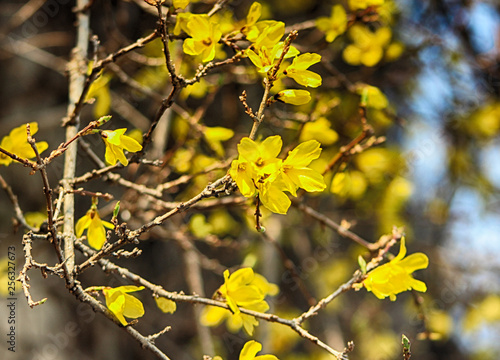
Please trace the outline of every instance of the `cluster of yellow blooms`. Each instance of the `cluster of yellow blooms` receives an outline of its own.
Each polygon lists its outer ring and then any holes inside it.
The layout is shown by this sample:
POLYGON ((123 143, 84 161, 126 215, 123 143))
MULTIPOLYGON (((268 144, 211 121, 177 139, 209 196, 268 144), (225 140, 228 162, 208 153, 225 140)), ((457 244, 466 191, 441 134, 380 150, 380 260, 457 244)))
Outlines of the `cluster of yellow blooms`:
POLYGON ((301 188, 309 192, 323 191, 326 187, 323 177, 320 173, 308 167, 311 162, 319 157, 321 152, 320 143, 314 139, 302 143, 292 150, 288 152, 288 156, 284 160, 277 158, 282 148, 282 139, 278 134, 267 138, 261 142, 256 142, 246 137, 242 139, 238 145, 239 158, 232 162, 229 173, 238 186, 241 193, 247 198, 258 194, 260 200, 265 207, 275 213, 285 214, 292 203, 284 191, 290 192, 295 197, 298 189, 301 188))
MULTIPOLYGON (((308 166, 312 161, 319 158, 322 150, 317 139, 327 134, 333 143, 338 136, 325 118, 313 124, 306 124, 315 138, 304 141, 290 151, 284 159, 278 158, 284 143, 279 135, 271 136, 261 141, 255 141, 247 137, 243 138, 238 145, 238 158, 232 161, 229 173, 244 197, 257 196, 262 205, 274 213, 286 214, 291 204, 288 193, 295 197, 299 188, 309 192, 322 192, 326 187, 323 176, 308 166)), ((283 22, 271 20, 259 21, 262 11, 261 3, 253 2, 243 25, 238 27, 237 32, 252 44, 243 52, 262 75, 269 76, 271 70, 276 70, 276 78, 289 77, 302 86, 316 88, 322 84, 322 76, 308 69, 321 61, 321 55, 313 53, 301 53, 292 45, 283 56, 285 26, 283 22), (281 69, 274 69, 280 58, 291 59, 291 63, 284 62, 281 69)), ((205 307, 200 321, 207 326, 216 326, 225 320, 230 331, 238 331, 242 328, 251 336, 258 323, 256 318, 241 312, 240 308, 261 312, 266 312, 270 308, 264 297, 268 295, 276 295, 280 289, 250 268, 243 268, 231 274, 227 269, 224 273, 224 283, 218 288, 216 298, 226 302, 229 309, 213 306, 205 307)), ((382 59, 392 36, 390 29, 383 26, 373 32, 363 25, 352 25, 348 31, 348 15, 342 5, 334 5, 330 17, 317 18, 316 27, 325 33, 326 41, 331 42, 346 31, 353 42, 344 49, 343 56, 345 61, 352 65, 374 66, 382 59)), ((394 302, 397 294, 409 290, 426 291, 425 283, 413 278, 412 273, 417 270, 427 268, 429 260, 425 254, 418 253, 407 256, 404 237, 398 255, 389 262, 370 271, 359 287, 364 287, 380 299, 388 297, 394 302)), ((216 58, 218 44, 224 34, 216 18, 203 14, 179 12, 173 34, 187 33, 188 37, 183 41, 183 50, 185 54, 196 56, 205 63, 216 58)), ((144 315, 143 303, 129 293, 144 290, 142 286, 122 286, 114 288, 101 287, 108 308, 124 326, 128 325, 125 317, 135 319, 144 315)), ((97 130, 106 145, 105 158, 107 163, 113 165, 119 161, 126 167, 129 162, 124 152, 138 152, 143 148, 138 141, 125 134, 127 128, 112 130, 97 130)), ((106 228, 112 229, 115 225, 101 219, 97 207, 97 200, 93 200, 90 208, 84 216, 77 221, 75 231, 77 237, 81 237, 86 229, 89 245, 99 251, 106 242, 106 228)), ((35 156, 32 147, 27 141, 26 124, 12 130, 0 143, 1 148, 20 157, 29 159, 35 156)), ((221 156, 225 153, 221 142, 234 136, 233 130, 221 128, 206 128, 207 138, 217 154, 221 156)), ((309 102, 311 98, 309 91, 297 89, 285 89, 275 95, 274 99, 290 104, 299 105, 309 102)), ((239 356, 239 360, 279 360, 273 355, 257 355, 263 346, 252 340, 245 344, 239 356)), ((368 0, 360 1, 348 0, 349 8, 353 11, 383 4, 385 0, 368 0)), ((175 312, 176 303, 164 298, 157 298, 156 302, 163 312, 175 312)), ((0 165, 8 165, 14 160, 5 153, 0 153, 0 165)), ((173 0, 174 7, 184 9, 190 0, 173 0)), ((388 106, 383 94, 370 99, 378 99, 377 106, 382 107, 388 106)), ((49 145, 45 142, 37 142, 38 152, 46 150, 49 145)), ((38 132, 38 124, 34 122, 30 124, 31 134, 38 132)), ((338 186, 344 179, 336 176, 333 182, 338 186)), ((362 91, 376 93, 378 89, 370 87, 362 91)), ((110 80, 103 78, 104 86, 110 80)))

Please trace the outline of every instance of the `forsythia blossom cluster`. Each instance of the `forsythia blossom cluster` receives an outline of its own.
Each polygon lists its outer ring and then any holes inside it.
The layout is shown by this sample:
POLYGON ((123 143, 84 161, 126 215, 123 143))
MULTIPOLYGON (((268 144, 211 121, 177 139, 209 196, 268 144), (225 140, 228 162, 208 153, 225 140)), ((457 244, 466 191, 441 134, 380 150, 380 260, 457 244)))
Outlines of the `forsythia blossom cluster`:
MULTIPOLYGON (((255 1, 250 8, 247 18, 247 24, 240 30, 253 45, 245 51, 245 53, 260 73, 267 73, 276 65, 284 50, 284 42, 279 40, 285 35, 285 25, 283 22, 271 20, 265 21, 257 21, 261 15, 261 4, 255 1)), ((292 63, 285 68, 282 72, 278 72, 277 79, 283 75, 293 79, 299 84, 308 87, 317 87, 321 85, 322 81, 321 76, 309 70, 309 67, 321 61, 321 57, 319 54, 307 53, 299 55, 299 51, 295 47, 291 46, 283 59, 293 58, 292 63)), ((275 97, 278 100, 296 105, 305 104, 310 100, 310 96, 306 96, 302 93, 297 93, 297 98, 293 92, 289 92, 287 96, 275 97)), ((303 92, 309 93, 303 89, 303 92)))
POLYGON ((238 145, 239 158, 232 162, 229 173, 238 186, 241 193, 246 197, 250 197, 258 193, 260 200, 264 206, 273 212, 285 215, 291 203, 284 190, 295 196, 298 187, 310 192, 323 191, 326 186, 322 175, 316 171, 308 167, 311 162, 319 157, 321 152, 320 143, 314 139, 302 143, 292 150, 284 160, 277 158, 282 148, 282 138, 277 135, 266 138, 263 142, 256 142, 248 138, 243 138, 238 145))
POLYGON ((264 277, 256 273, 250 268, 243 268, 230 275, 228 269, 224 273, 224 283, 217 291, 218 296, 227 302, 230 312, 223 308, 217 307, 208 307, 204 309, 201 320, 204 325, 209 326, 215 326, 227 318, 227 325, 230 330, 237 332, 242 326, 249 335, 253 334, 254 326, 258 325, 258 321, 252 316, 241 313, 239 307, 260 312, 266 312, 270 307, 264 299, 266 295, 276 295, 278 291, 278 286, 268 283, 264 277))

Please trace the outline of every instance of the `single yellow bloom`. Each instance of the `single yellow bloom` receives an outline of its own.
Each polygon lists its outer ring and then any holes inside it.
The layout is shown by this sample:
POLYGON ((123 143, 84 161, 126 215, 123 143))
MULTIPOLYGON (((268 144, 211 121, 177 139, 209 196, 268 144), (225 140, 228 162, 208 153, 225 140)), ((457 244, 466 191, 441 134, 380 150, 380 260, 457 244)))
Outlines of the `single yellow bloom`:
POLYGON ((131 152, 136 152, 141 150, 142 146, 136 140, 131 137, 124 135, 126 128, 122 128, 113 131, 107 130, 101 132, 101 135, 105 143, 106 147, 105 158, 108 163, 112 165, 116 164, 119 160, 124 166, 128 166, 128 160, 124 154, 124 150, 131 152))
POLYGON ((228 269, 224 273, 225 283, 218 289, 218 293, 226 300, 231 311, 229 313, 226 309, 215 307, 206 307, 203 312, 201 319, 202 324, 208 326, 216 326, 226 319, 229 330, 235 332, 243 327, 247 333, 251 335, 255 326, 258 325, 258 321, 252 316, 241 313, 239 307, 259 312, 266 312, 270 307, 264 299, 266 295, 273 295, 277 294, 279 290, 277 286, 268 282, 263 276, 254 273, 251 268, 244 268, 236 271, 230 275, 228 269))
POLYGON ((273 97, 280 102, 288 103, 294 105, 302 105, 307 103, 311 100, 311 96, 309 92, 305 90, 287 89, 288 90, 283 90, 278 93, 273 97))
MULTIPOLYGON (((21 158, 30 159, 36 156, 31 146, 27 140, 27 126, 25 124, 11 130, 9 135, 3 137, 1 142, 0 147, 16 155, 21 158)), ((8 166, 13 162, 12 158, 0 152, 0 165, 8 166)), ((48 148, 48 143, 44 141, 35 143, 40 154, 48 148)), ((29 123, 31 135, 34 135, 38 130, 38 124, 34 122, 29 123)))
POLYGON ((113 288, 107 287, 102 290, 106 300, 106 305, 111 312, 112 312, 124 327, 128 324, 124 317, 135 319, 144 316, 144 308, 142 302, 133 296, 127 293, 143 290, 143 286, 138 287, 136 286, 119 286, 121 287, 113 288))
POLYGON ((420 292, 426 292, 427 288, 425 282, 412 278, 412 273, 417 270, 427 268, 429 261, 427 256, 423 253, 414 253, 405 258, 406 252, 405 240, 404 236, 401 240, 400 250, 398 255, 388 263, 380 266, 369 272, 363 283, 367 290, 371 292, 380 299, 384 299, 385 297, 389 296, 392 302, 396 300, 396 295, 402 292, 413 289, 420 292))
POLYGON ((104 244, 106 240, 106 234, 105 227, 111 229, 115 228, 113 224, 109 222, 101 220, 95 204, 94 203, 84 216, 78 220, 75 228, 75 232, 77 237, 81 237, 85 229, 87 229, 87 236, 89 244, 91 247, 97 250, 100 250, 104 244))
POLYGON ((214 59, 216 52, 216 46, 222 35, 222 34, 217 23, 212 22, 208 15, 191 14, 189 17, 185 26, 187 34, 192 36, 184 41, 183 48, 184 53, 191 55, 199 55, 204 63, 214 59))
POLYGON ((391 39, 392 35, 391 29, 387 27, 382 27, 373 32, 366 27, 365 26, 356 24, 349 29, 348 35, 354 42, 346 47, 343 52, 343 57, 346 62, 351 65, 364 65, 370 67, 374 66, 382 60, 384 52, 384 48, 388 45, 391 39))
POLYGON ((314 53, 304 53, 294 58, 291 65, 287 67, 287 68, 283 73, 287 76, 293 79, 298 83, 304 86, 311 87, 317 87, 321 85, 322 79, 320 75, 309 70, 307 70, 309 67, 321 61, 321 55, 314 53))
POLYGON ((342 5, 336 5, 332 7, 332 11, 330 17, 320 17, 316 20, 316 24, 317 28, 326 34, 326 42, 333 42, 337 37, 345 32, 347 27, 347 15, 345 10, 342 5))
POLYGON ((326 187, 323 177, 320 173, 308 167, 311 162, 319 157, 321 153, 320 143, 315 140, 310 140, 300 144, 296 148, 289 152, 287 157, 283 162, 281 170, 281 178, 284 188, 294 196, 297 196, 296 191, 299 187, 309 192, 314 192, 323 191, 326 187))
POLYGON ((246 342, 243 348, 240 353, 239 358, 239 360, 278 360, 277 356, 271 355, 264 355, 256 356, 257 353, 262 350, 262 345, 258 342, 254 340, 253 340, 246 342))
POLYGON ((220 294, 225 298, 232 312, 236 314, 240 312, 238 306, 243 306, 262 301, 266 294, 253 283, 254 279, 254 271, 250 268, 244 268, 238 270, 231 275, 229 274, 229 270, 224 270, 224 284, 219 289, 220 294))

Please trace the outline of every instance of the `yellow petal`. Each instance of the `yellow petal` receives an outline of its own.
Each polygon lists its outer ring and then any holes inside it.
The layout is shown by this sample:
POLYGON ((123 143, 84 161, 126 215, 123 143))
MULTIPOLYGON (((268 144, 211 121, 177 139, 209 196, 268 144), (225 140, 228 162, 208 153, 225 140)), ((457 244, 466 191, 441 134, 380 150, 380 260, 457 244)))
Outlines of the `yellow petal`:
POLYGON ((174 313, 176 310, 176 303, 173 301, 164 297, 157 297, 159 298, 155 298, 156 303, 159 308, 160 308, 162 312, 167 313, 174 313))
POLYGON ((258 352, 262 350, 262 345, 259 343, 253 340, 246 342, 240 353, 239 360, 253 360, 258 352))

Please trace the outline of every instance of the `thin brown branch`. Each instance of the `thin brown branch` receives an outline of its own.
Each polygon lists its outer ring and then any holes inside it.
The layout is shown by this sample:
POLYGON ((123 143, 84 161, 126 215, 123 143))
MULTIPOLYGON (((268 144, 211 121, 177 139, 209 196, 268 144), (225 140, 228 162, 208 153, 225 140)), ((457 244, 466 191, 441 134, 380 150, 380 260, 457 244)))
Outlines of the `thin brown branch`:
POLYGON ((0 175, 0 185, 4 190, 7 194, 13 206, 16 217, 16 218, 23 226, 29 230, 36 230, 36 229, 27 223, 19 204, 17 196, 14 193, 12 189, 7 183, 4 178, 0 175))
POLYGON ((303 212, 317 220, 323 224, 336 231, 341 236, 349 239, 366 248, 371 251, 378 249, 377 245, 369 242, 365 240, 358 235, 343 227, 326 216, 318 212, 312 208, 300 202, 295 199, 292 199, 292 205, 296 207, 303 212))

